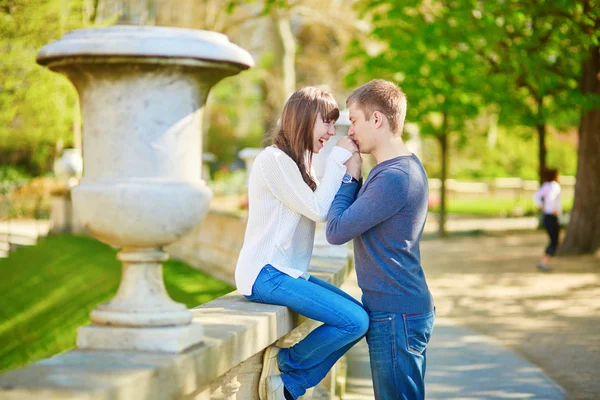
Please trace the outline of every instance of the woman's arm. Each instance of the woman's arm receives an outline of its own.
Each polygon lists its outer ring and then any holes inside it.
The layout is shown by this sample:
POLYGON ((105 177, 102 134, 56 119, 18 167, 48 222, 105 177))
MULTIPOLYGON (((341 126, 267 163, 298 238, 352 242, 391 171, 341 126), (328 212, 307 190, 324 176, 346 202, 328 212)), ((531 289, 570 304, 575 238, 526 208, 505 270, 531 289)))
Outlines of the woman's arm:
POLYGON ((551 210, 550 210, 553 215, 558 216, 562 213, 562 205, 560 199, 560 195, 561 189, 559 183, 554 182, 549 185, 546 195, 545 193, 544 199, 547 203, 551 205, 551 210))
POLYGON ((543 202, 546 195, 546 193, 548 185, 545 183, 533 194, 533 199, 538 208, 542 208, 544 204, 543 202))
POLYGON ((346 171, 345 161, 349 159, 352 153, 345 149, 335 145, 328 157, 324 174, 317 189, 313 192, 303 180, 297 165, 291 158, 281 151, 274 152, 265 157, 260 165, 262 174, 269 189, 277 199, 291 209, 317 222, 325 221, 332 202, 341 184, 342 178, 346 171))

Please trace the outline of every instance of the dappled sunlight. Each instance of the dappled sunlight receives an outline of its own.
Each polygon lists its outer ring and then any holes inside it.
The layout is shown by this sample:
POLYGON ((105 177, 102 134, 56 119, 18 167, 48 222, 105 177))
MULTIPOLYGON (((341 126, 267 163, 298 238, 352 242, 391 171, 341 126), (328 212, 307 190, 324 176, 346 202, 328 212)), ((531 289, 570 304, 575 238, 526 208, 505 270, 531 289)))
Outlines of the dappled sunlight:
POLYGON ((427 399, 456 399, 475 398, 479 399, 526 398, 563 399, 557 396, 556 388, 540 370, 523 361, 516 353, 504 350, 493 337, 483 335, 457 324, 455 319, 440 317, 436 323, 429 350, 426 382, 427 386, 427 399))
MULTIPOLYGON (((542 232, 491 236, 467 237, 423 241, 421 247, 423 264, 440 319, 448 318, 498 340, 503 344, 513 348, 541 368, 569 392, 585 397, 593 393, 600 393, 600 381, 581 378, 600 371, 600 260, 594 256, 558 257, 552 261, 553 272, 541 274, 535 266, 546 244, 546 235, 542 232)), ((440 343, 435 346, 446 351, 456 351, 459 357, 461 346, 478 344, 479 338, 467 336, 459 343, 440 343)), ((501 391, 480 394, 482 399, 501 398, 527 398, 527 392, 505 394, 501 391)), ((494 368, 494 361, 474 360, 473 366, 474 372, 494 368)), ((451 374, 453 366, 446 366, 443 373, 451 374)), ((525 375, 519 374, 512 378, 531 379, 525 375)), ((435 334, 439 334, 440 327, 437 321, 435 334)))

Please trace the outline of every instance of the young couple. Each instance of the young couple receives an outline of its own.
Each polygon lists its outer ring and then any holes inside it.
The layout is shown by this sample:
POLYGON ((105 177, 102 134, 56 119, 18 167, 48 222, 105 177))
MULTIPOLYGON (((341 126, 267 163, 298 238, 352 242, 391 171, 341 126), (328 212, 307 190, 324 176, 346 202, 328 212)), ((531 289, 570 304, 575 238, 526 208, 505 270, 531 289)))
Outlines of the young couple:
POLYGON ((269 347, 266 351, 259 387, 260 400, 297 399, 323 379, 334 363, 366 334, 376 399, 424 399, 426 349, 434 323, 434 305, 420 263, 419 242, 427 215, 428 186, 426 174, 418 158, 407 149, 401 138, 407 106, 405 94, 395 84, 382 80, 374 80, 354 90, 347 100, 351 125, 347 137, 341 138, 328 157, 324 175, 318 183, 311 170, 312 155, 319 152, 329 138, 335 134, 334 124, 339 116, 339 108, 330 92, 308 87, 296 91, 286 103, 271 145, 256 157, 249 181, 249 213, 247 230, 235 273, 237 289, 251 301, 286 306, 305 316, 324 323, 290 348, 269 347), (327 220, 327 240, 333 244, 342 244, 354 239, 355 264, 359 285, 363 291, 362 304, 335 286, 309 275, 308 269, 313 247, 315 222, 327 220), (361 153, 372 154, 378 162, 364 182, 361 177, 361 153))

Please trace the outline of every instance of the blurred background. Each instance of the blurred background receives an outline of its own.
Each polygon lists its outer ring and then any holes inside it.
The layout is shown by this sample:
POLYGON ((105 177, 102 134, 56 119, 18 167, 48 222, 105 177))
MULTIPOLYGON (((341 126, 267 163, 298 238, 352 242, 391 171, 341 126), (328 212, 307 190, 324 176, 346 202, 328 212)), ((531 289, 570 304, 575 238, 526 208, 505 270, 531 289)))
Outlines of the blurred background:
MULTIPOLYGON (((573 207, 578 172, 587 181, 580 193, 583 209, 599 204, 600 179, 598 175, 598 62, 599 8, 594 0, 546 1, 411 0, 407 1, 272 0, 0 0, 0 219, 28 218, 50 219, 53 195, 63 191, 68 179, 80 177, 81 120, 76 92, 66 79, 34 63, 38 49, 72 29, 115 24, 133 24, 175 26, 221 32, 252 53, 257 67, 219 83, 210 94, 204 117, 205 176, 212 186, 221 207, 244 208, 245 167, 238 154, 243 149, 265 146, 265 136, 275 123, 287 96, 302 85, 317 85, 331 89, 343 110, 346 96, 356 86, 378 77, 398 82, 409 98, 408 127, 415 152, 421 157, 431 181, 430 209, 437 234, 445 236, 447 215, 508 218, 537 215, 530 195, 538 188, 542 169, 555 167, 560 171, 565 211, 573 207)), ((583 246, 588 252, 600 239, 600 226, 592 226, 590 243, 583 246)))
MULTIPOLYGON (((211 224, 245 214, 247 169, 277 120, 285 100, 295 89, 307 85, 325 87, 335 95, 341 109, 353 88, 377 77, 397 82, 408 96, 408 112, 404 135, 410 149, 421 158, 430 179, 429 215, 423 244, 423 261, 440 317, 450 318, 500 340, 540 366, 576 398, 599 399, 600 337, 600 262, 600 5, 597 0, 247 0, 0 0, 0 258, 0 365, 0 372, 74 348, 76 327, 89 323, 88 313, 98 303, 111 299, 119 284, 121 268, 113 249, 85 235, 72 212, 69 190, 82 178, 82 121, 76 92, 66 78, 36 64, 35 59, 40 48, 74 29, 121 24, 170 26, 221 32, 253 55, 256 66, 213 87, 203 114, 203 175, 215 194, 211 224), (546 168, 558 168, 564 212, 561 222, 566 230, 559 254, 579 257, 558 257, 553 274, 539 274, 534 266, 545 245, 546 235, 539 230, 538 211, 532 200, 546 168), (37 240, 51 231, 58 234, 37 240)), ((193 307, 234 290, 232 286, 176 259, 164 263, 166 285, 173 299, 193 307)), ((223 221, 228 239, 244 237, 223 221)), ((225 255, 236 260, 239 246, 225 255)), ((374 162, 366 156, 365 175, 374 162)), ((235 248, 235 239, 224 244, 235 248)))

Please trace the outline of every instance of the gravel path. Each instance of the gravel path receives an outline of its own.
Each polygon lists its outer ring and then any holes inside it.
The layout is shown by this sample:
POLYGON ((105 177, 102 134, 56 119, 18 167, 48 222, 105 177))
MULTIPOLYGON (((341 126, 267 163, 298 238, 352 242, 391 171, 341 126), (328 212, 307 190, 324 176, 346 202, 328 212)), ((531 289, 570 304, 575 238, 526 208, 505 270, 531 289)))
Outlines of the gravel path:
POLYGON ((581 256, 555 259, 551 273, 538 272, 535 265, 545 246, 546 236, 541 232, 520 233, 424 240, 422 244, 422 259, 429 284, 435 298, 438 316, 450 318, 461 324, 497 339, 503 344, 516 350, 533 363, 539 366, 553 379, 566 390, 569 399, 600 399, 600 258, 592 256, 581 256))

